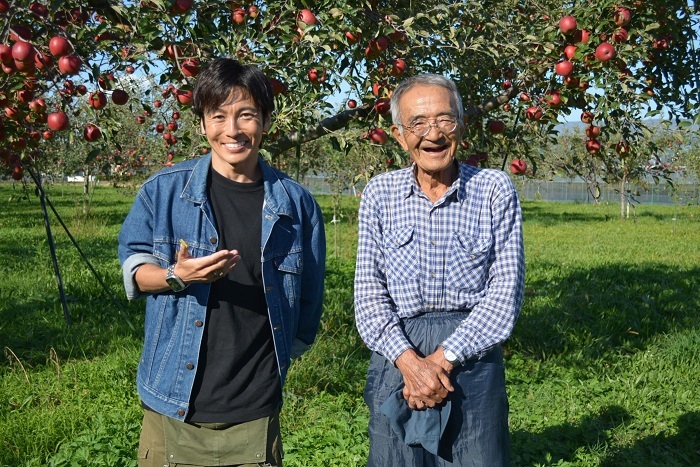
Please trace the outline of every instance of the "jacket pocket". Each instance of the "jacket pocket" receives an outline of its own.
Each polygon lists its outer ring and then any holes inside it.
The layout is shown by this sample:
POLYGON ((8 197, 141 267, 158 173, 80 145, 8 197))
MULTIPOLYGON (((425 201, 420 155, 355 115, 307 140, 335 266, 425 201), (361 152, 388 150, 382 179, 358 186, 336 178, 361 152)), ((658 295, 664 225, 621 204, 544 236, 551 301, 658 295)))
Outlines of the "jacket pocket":
POLYGON ((303 271, 303 257, 302 252, 294 252, 272 258, 272 263, 276 272, 276 275, 281 284, 285 296, 288 301, 290 309, 294 309, 300 298, 301 292, 301 275, 303 271))

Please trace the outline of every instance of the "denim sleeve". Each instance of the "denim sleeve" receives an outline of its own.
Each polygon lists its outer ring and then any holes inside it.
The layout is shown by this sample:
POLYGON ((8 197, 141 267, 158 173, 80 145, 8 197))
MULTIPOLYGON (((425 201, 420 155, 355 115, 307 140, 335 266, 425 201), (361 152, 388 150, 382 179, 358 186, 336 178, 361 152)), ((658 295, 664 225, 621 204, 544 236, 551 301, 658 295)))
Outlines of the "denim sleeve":
POLYGON ((123 280, 127 298, 131 300, 145 297, 149 295, 140 292, 135 281, 135 271, 143 264, 149 263, 161 266, 161 261, 153 255, 153 208, 146 191, 142 186, 135 199, 131 209, 122 226, 118 236, 118 255, 122 268, 123 280))

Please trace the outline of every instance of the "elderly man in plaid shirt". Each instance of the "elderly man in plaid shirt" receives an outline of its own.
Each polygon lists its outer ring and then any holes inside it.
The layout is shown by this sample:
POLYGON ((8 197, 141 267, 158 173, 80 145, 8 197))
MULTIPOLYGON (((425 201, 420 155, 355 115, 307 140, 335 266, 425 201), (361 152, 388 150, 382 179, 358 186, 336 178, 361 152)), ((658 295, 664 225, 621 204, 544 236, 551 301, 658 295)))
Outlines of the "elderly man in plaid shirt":
POLYGON ((357 328, 372 354, 364 397, 369 407, 370 467, 439 466, 500 466, 509 464, 508 405, 501 345, 510 335, 521 309, 525 273, 520 204, 514 185, 505 173, 459 163, 455 160, 463 130, 463 105, 454 81, 439 75, 423 74, 404 80, 394 91, 391 102, 393 136, 412 159, 412 166, 377 176, 370 181, 362 194, 355 285, 355 308, 357 328))

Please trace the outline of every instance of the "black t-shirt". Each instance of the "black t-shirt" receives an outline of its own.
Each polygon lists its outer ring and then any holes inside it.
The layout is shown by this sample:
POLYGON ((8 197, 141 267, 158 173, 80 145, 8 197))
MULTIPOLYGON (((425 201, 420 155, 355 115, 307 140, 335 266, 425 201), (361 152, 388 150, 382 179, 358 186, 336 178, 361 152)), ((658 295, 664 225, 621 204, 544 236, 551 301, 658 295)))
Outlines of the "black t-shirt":
POLYGON ((207 316, 197 372, 190 402, 188 420, 203 422, 238 423, 258 419, 272 414, 281 402, 281 388, 272 334, 263 287, 261 264, 261 237, 264 190, 262 181, 251 183, 239 183, 229 180, 210 168, 208 189, 219 232, 219 249, 236 249, 242 257, 229 274, 212 283, 207 309, 207 316))

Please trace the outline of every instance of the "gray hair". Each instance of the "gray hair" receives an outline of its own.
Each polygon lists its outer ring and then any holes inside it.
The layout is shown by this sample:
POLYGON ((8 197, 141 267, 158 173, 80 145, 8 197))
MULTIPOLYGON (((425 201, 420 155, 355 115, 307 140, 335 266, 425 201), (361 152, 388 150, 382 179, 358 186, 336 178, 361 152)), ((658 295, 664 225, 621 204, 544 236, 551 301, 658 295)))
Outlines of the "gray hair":
MULTIPOLYGON (((445 88, 452 93, 452 100, 456 107, 458 121, 462 121, 464 114, 462 99, 455 83, 452 79, 436 74, 420 74, 411 77, 403 81, 397 86, 392 95, 390 103, 392 121, 396 125, 402 124, 399 106, 399 101, 404 94, 414 87, 419 85, 434 86, 440 86, 445 88)), ((403 127, 399 126, 400 132, 403 133, 403 127)))

